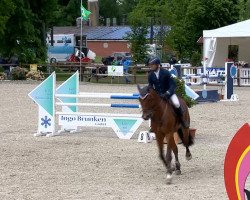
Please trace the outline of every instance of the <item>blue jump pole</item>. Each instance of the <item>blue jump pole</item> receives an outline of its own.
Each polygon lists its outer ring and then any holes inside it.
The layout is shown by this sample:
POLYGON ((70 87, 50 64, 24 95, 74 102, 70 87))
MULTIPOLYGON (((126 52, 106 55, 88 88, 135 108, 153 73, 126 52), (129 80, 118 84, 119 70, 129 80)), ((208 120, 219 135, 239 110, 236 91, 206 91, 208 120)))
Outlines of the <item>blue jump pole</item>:
POLYGON ((129 96, 113 95, 112 96, 111 94, 110 99, 138 99, 139 97, 139 95, 129 96))
POLYGON ((111 107, 122 108, 140 108, 140 105, 136 104, 111 104, 111 107))

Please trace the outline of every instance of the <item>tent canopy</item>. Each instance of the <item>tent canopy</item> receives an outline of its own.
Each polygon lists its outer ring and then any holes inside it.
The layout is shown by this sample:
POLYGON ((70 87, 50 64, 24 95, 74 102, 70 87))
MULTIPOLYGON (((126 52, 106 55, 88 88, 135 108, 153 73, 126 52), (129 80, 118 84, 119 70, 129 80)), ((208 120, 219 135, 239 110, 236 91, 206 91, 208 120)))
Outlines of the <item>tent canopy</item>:
POLYGON ((210 30, 203 30, 203 56, 204 66, 207 67, 220 66, 224 66, 225 61, 228 60, 229 52, 229 47, 235 44, 237 51, 237 56, 239 61, 250 62, 250 20, 246 20, 241 22, 230 25, 216 29, 210 30))

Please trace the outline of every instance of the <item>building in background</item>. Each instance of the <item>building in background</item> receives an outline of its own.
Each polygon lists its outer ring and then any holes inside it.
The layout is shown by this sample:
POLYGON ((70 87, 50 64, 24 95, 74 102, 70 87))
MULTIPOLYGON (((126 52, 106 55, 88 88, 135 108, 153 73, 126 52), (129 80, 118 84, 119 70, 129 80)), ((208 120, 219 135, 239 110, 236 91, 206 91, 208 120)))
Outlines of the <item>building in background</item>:
MULTIPOLYGON (((82 46, 87 48, 96 53, 97 56, 102 57, 110 56, 115 52, 126 52, 130 53, 131 51, 130 46, 130 42, 126 38, 128 33, 132 32, 131 31, 130 27, 125 25, 121 26, 117 26, 117 22, 116 18, 111 18, 113 19, 107 18, 106 21, 106 26, 99 26, 99 5, 98 0, 88 0, 88 8, 91 12, 90 18, 88 22, 82 21, 83 25, 82 30, 82 35, 86 37, 86 40, 82 40, 84 44, 82 46)), ((81 17, 76 19, 76 26, 53 27, 53 35, 74 35, 78 44, 78 38, 80 41, 81 29, 81 17)), ((152 30, 155 37, 161 30, 161 28, 154 26, 152 30)), ((147 36, 150 40, 150 29, 147 36)), ((150 48, 153 53, 154 51, 150 48)))

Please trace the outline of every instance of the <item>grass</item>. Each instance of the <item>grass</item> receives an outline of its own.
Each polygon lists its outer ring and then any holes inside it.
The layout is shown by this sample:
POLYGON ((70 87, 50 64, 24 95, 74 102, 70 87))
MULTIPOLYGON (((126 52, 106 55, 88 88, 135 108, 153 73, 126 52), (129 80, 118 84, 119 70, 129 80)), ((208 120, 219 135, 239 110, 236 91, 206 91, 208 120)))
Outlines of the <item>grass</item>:
POLYGON ((1 65, 0 67, 0 72, 4 72, 5 71, 3 67, 1 65))

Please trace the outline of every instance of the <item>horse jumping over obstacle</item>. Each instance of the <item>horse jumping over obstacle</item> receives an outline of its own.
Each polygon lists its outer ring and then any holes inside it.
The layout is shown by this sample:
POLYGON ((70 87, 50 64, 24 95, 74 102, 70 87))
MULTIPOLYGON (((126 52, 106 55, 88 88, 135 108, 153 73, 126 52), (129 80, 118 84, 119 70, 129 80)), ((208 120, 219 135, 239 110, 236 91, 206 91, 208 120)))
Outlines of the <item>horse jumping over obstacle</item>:
MULTIPOLYGON (((171 184, 173 170, 171 166, 172 156, 172 150, 175 157, 175 174, 179 175, 181 174, 180 165, 178 157, 178 148, 174 140, 174 133, 177 132, 184 145, 186 148, 186 159, 189 160, 192 158, 191 152, 190 152, 189 148, 194 142, 190 132, 189 128, 182 127, 179 119, 175 112, 173 107, 170 102, 171 101, 166 101, 161 98, 153 89, 146 86, 142 88, 138 85, 138 89, 140 96, 139 100, 141 105, 142 111, 142 118, 145 120, 151 119, 151 128, 155 134, 159 150, 159 155, 164 164, 167 169, 167 182, 171 184), (167 146, 166 159, 164 156, 164 137, 167 141, 167 146)), ((184 117, 186 121, 190 123, 190 118, 187 106, 183 99, 179 99, 184 112, 184 117)))

